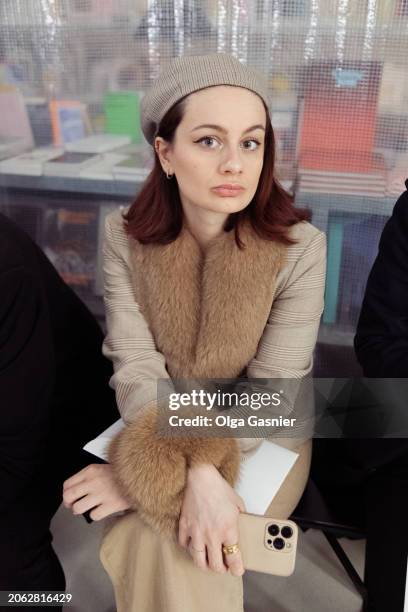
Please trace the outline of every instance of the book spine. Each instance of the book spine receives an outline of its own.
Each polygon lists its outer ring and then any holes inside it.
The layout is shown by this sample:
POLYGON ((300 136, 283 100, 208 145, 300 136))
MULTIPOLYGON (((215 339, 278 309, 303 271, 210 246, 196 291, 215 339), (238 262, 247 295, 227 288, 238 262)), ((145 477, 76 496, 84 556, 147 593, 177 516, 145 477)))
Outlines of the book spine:
POLYGON ((59 118, 58 106, 58 102, 54 100, 49 102, 49 108, 51 120, 51 124, 53 140, 55 146, 61 146, 62 142, 59 118))
POLYGON ((335 323, 337 319, 337 310, 339 295, 339 287, 341 267, 343 236, 343 221, 338 218, 334 219, 329 219, 328 232, 327 272, 325 296, 325 307, 323 315, 323 322, 331 324, 335 323))

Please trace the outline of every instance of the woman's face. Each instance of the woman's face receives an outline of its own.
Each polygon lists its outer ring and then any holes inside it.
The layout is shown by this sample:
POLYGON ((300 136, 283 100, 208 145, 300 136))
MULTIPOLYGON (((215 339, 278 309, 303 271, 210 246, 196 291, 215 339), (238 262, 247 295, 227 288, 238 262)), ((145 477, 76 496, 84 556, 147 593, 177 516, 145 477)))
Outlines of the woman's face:
POLYGON ((250 203, 256 191, 263 164, 266 114, 261 98, 251 91, 239 87, 222 85, 208 88, 190 94, 186 100, 185 112, 182 120, 176 130, 174 141, 170 144, 157 136, 155 145, 164 169, 176 176, 183 208, 199 209, 228 214, 242 210, 250 203))

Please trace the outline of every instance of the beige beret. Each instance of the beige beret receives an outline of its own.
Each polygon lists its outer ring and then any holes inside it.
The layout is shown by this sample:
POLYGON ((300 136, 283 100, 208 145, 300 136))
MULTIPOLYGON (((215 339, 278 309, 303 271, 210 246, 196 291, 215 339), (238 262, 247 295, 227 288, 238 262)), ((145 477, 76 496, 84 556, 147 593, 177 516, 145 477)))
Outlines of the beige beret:
POLYGON ((269 99, 266 78, 255 70, 243 64, 232 55, 215 53, 201 56, 182 56, 172 60, 162 71, 157 79, 143 97, 141 103, 141 127, 147 141, 153 145, 155 136, 160 122, 166 113, 178 100, 191 93, 204 88, 219 85, 229 85, 242 87, 252 91, 260 96, 269 108, 269 99))

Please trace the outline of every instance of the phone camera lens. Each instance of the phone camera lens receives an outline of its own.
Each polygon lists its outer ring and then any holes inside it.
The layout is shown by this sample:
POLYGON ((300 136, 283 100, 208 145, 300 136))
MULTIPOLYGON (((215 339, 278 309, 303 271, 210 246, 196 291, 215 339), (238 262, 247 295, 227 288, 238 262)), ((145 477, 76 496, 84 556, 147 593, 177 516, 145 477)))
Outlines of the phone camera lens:
POLYGON ((278 535, 280 530, 279 531, 279 526, 275 524, 272 524, 268 526, 268 531, 270 535, 274 536, 278 535))
POLYGON ((287 526, 284 526, 281 530, 281 535, 285 538, 289 538, 293 535, 293 531, 291 527, 287 526))
POLYGON ((281 550, 285 547, 285 543, 283 539, 279 537, 275 539, 273 543, 274 546, 277 550, 281 550))

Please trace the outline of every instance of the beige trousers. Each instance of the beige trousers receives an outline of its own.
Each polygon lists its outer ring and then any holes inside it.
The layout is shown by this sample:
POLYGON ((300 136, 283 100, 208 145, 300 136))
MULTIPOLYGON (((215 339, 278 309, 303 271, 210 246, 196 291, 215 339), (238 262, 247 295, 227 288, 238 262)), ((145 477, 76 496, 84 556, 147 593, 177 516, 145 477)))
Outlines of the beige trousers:
MULTIPOLYGON (((118 612, 243 612, 243 588, 242 577, 235 577, 229 574, 219 574, 210 570, 204 571, 194 565, 189 554, 174 541, 159 536, 139 518, 137 512, 131 512, 112 521, 103 538, 100 555, 101 561, 113 584, 118 612)), ((298 503, 306 484, 309 472, 311 455, 311 442, 306 442, 297 450, 300 455, 288 476, 264 515, 282 519, 288 518, 298 503)))

